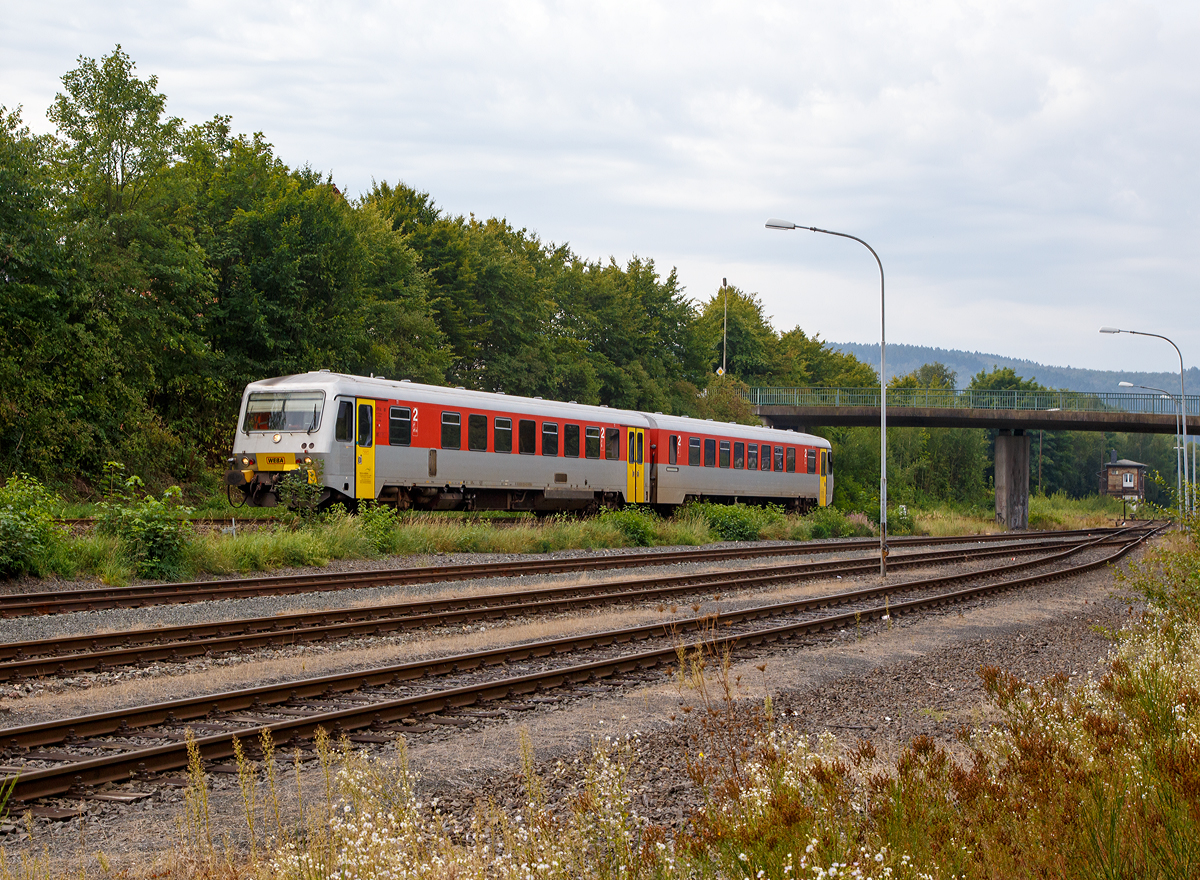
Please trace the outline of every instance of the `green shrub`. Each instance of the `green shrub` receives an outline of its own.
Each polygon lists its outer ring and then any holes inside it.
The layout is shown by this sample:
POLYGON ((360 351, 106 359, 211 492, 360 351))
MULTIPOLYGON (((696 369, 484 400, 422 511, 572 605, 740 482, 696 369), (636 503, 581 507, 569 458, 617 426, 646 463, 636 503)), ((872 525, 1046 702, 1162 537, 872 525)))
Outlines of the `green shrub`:
POLYGON ((694 515, 704 519, 714 534, 722 540, 731 541, 756 541, 766 526, 784 521, 784 514, 778 506, 756 507, 741 504, 725 505, 703 502, 689 504, 681 512, 683 516, 694 515))
POLYGON ((397 552, 400 544, 397 533, 398 517, 394 507, 369 501, 359 503, 358 518, 359 526, 368 542, 377 553, 386 554, 397 552))
POLYGON ((629 506, 619 510, 605 510, 601 516, 601 522, 616 527, 634 546, 652 546, 659 519, 651 509, 634 506, 629 506))
POLYGON ((25 474, 19 474, 9 479, 6 485, 0 488, 0 577, 11 577, 27 574, 40 575, 46 573, 51 556, 57 556, 63 542, 63 530, 54 523, 54 510, 57 500, 38 480, 25 474))
POLYGON ((161 498, 148 494, 140 498, 136 494, 143 484, 139 477, 131 476, 125 481, 122 490, 114 490, 110 499, 98 505, 97 527, 100 533, 117 537, 122 552, 132 564, 139 577, 157 579, 177 579, 185 572, 188 549, 193 533, 191 525, 186 518, 193 510, 178 503, 182 492, 178 486, 172 486, 165 490, 161 498))
POLYGON ((838 538, 850 536, 855 533, 856 527, 848 521, 842 512, 834 507, 819 507, 806 515, 805 520, 810 523, 810 534, 813 539, 838 538))

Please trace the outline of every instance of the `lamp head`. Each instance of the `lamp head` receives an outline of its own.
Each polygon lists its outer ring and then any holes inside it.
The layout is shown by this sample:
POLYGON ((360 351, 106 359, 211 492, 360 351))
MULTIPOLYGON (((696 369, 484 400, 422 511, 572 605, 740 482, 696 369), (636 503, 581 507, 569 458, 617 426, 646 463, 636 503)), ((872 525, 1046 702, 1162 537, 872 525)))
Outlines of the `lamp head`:
POLYGON ((1100 333, 1109 334, 1116 334, 1122 332, 1119 328, 1112 327, 1108 326, 1104 326, 1098 329, 1100 333))
POLYGON ((1137 387, 1132 382, 1122 381, 1118 383, 1120 387, 1137 387))
POLYGON ((797 224, 786 220, 772 218, 767 221, 766 228, 770 229, 785 230, 793 230, 797 228, 797 224))

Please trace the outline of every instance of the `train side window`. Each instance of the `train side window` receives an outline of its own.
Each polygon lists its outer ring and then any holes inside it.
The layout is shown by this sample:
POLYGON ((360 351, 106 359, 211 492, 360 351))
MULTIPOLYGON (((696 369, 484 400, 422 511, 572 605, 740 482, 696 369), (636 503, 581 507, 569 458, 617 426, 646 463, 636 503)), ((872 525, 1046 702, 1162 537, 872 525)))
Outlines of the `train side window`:
POLYGON ((689 466, 700 466, 701 462, 701 440, 695 437, 689 438, 689 458, 688 462, 689 466))
POLYGON ((736 469, 742 469, 744 466, 745 450, 745 444, 741 442, 734 442, 734 448, 733 467, 736 469))
POLYGON ((456 412, 443 412, 441 420, 441 448, 446 449, 461 449, 461 414, 456 412))
POLYGON ((668 463, 672 465, 677 464, 677 457, 678 435, 670 435, 668 443, 668 463))
POLYGON ((762 444, 761 465, 761 469, 765 471, 771 471, 772 455, 772 447, 768 444, 762 444))
POLYGON ((795 447, 787 447, 786 452, 786 471, 790 473, 795 472, 796 460, 796 451, 795 447))
POLYGON ((601 429, 598 427, 589 426, 585 428, 585 454, 588 459, 600 459, 601 437, 601 429))
POLYGON ((487 451, 488 444, 487 429, 487 416, 480 414, 469 414, 467 434, 468 442, 468 449, 472 451, 487 451))
POLYGON ((605 435, 605 458, 608 460, 620 460, 620 430, 616 428, 607 428, 605 435))
POLYGON ((391 407, 389 422, 389 445, 396 446, 409 446, 411 442, 411 409, 407 407, 391 407))
POLYGON ((816 467, 817 461, 817 450, 809 448, 811 449, 806 450, 806 472, 809 474, 814 474, 818 471, 816 467))
POLYGON ((352 442, 353 438, 354 414, 352 401, 342 400, 339 404, 338 412, 335 424, 335 440, 342 442, 352 442))
POLYGON ((780 446, 775 446, 774 451, 774 471, 779 472, 783 471, 784 467, 784 447, 780 446))
POLYGON ((823 474, 831 475, 833 472, 833 466, 832 449, 825 451, 822 461, 823 466, 822 471, 823 474))
POLYGON ((704 438, 704 467, 714 467, 716 464, 716 439, 704 438))
POLYGON ((512 453, 512 422, 511 418, 494 418, 494 451, 498 453, 512 453))
POLYGON ((373 427, 372 406, 369 404, 360 404, 358 408, 358 423, 359 421, 357 444, 362 447, 369 447, 373 445, 373 427))
POLYGON ((748 444, 747 453, 747 460, 746 467, 750 470, 758 470, 758 444, 748 444))
POLYGON ((533 455, 536 451, 536 424, 534 420, 520 419, 518 427, 518 433, 519 453, 533 455))
POLYGON ((542 455, 547 456, 557 456, 559 451, 558 448, 558 424, 551 422, 542 422, 542 455))
POLYGON ((579 457, 580 427, 574 424, 564 424, 563 441, 563 454, 567 457, 579 457))
POLYGON ((731 442, 727 441, 720 441, 719 452, 719 467, 726 468, 730 468, 730 460, 731 442))

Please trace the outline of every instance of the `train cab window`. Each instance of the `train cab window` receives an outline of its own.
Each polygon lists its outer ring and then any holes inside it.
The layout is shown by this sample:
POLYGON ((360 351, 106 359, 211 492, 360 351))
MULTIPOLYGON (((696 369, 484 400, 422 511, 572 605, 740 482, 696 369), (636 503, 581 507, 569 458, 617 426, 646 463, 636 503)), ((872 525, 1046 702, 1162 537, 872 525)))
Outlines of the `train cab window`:
POLYGON ((340 400, 335 424, 335 440, 341 442, 352 442, 354 433, 354 415, 353 402, 346 400, 340 400))
POLYGON ((369 404, 360 404, 358 408, 358 426, 357 445, 364 447, 369 447, 373 445, 373 425, 372 406, 369 404))
POLYGON ((730 459, 731 445, 730 441, 720 441, 719 452, 719 459, 718 463, 719 467, 726 468, 730 468, 730 459))
POLYGON ((689 466, 700 466, 701 462, 701 440, 695 437, 689 438, 689 457, 688 462, 689 466))
POLYGON ((480 414, 469 414, 468 419, 468 427, 467 431, 468 449, 472 451, 487 451, 488 444, 487 429, 487 416, 480 414))
POLYGON ((787 447, 786 452, 786 470, 789 474, 795 472, 796 462, 796 449, 793 447, 787 447))
POLYGON ((734 444, 733 467, 736 469, 742 469, 744 466, 745 450, 745 444, 741 442, 737 442, 734 444))
POLYGON ((808 449, 806 452, 806 472, 809 474, 816 474, 817 452, 815 449, 808 449))
POLYGON ((495 418, 494 423, 494 451, 498 453, 512 453, 512 422, 511 418, 495 418))
POLYGON ((580 429, 579 425, 569 424, 565 424, 563 434, 563 454, 567 457, 579 457, 580 433, 580 429))
POLYGON ((443 412, 441 420, 441 448, 446 449, 461 449, 461 414, 456 412, 443 412))
POLYGON ((519 453, 533 455, 536 451, 536 423, 532 420, 520 419, 518 427, 518 433, 519 453))
POLYGON ((620 430, 616 428, 609 428, 605 430, 605 458, 608 460, 620 460, 620 430))
POLYGON ((556 456, 559 454, 558 433, 558 424, 551 422, 543 422, 542 427, 542 455, 547 456, 556 456))
POLYGON ((714 467, 716 464, 716 440, 707 438, 704 441, 704 467, 714 467))
POLYGON ((672 465, 677 464, 677 450, 679 437, 676 435, 670 435, 668 442, 668 463, 672 465))
POLYGON ((391 407, 389 416, 389 445, 396 446, 409 446, 411 442, 411 409, 407 407, 391 407))
POLYGON ((747 451, 746 467, 750 470, 758 470, 758 444, 748 444, 747 451))
POLYGON ((598 427, 589 426, 585 428, 585 454, 588 459, 599 459, 601 446, 601 429, 598 427))
POLYGON ((784 467, 784 447, 780 446, 775 446, 774 451, 774 465, 773 470, 777 472, 783 471, 784 467))

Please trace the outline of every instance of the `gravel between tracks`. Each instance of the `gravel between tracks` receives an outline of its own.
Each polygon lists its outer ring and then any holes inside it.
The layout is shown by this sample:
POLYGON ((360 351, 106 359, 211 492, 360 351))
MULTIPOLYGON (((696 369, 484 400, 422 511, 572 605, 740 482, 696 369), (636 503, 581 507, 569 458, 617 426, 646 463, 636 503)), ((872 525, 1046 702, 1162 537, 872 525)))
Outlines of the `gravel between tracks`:
MULTIPOLYGON (((848 746, 860 738, 871 739, 886 762, 914 735, 926 734, 949 746, 960 723, 987 719, 988 711, 976 672, 981 665, 993 664, 1034 680, 1062 671, 1077 680, 1098 670, 1110 645, 1096 627, 1118 628, 1128 617, 1128 605, 1112 597, 1113 574, 1104 570, 915 617, 808 640, 778 645, 737 662, 731 673, 745 683, 745 697, 761 702, 764 677, 755 667, 766 662, 765 677, 777 709, 805 733, 830 732, 848 746)), ((479 721, 466 729, 442 728, 410 738, 410 755, 414 769, 422 775, 421 790, 454 819, 462 819, 481 796, 511 807, 519 802, 517 730, 526 729, 543 766, 586 755, 594 738, 640 732, 643 761, 635 781, 644 788, 642 812, 666 825, 682 822, 699 797, 683 770, 683 756, 693 745, 693 717, 679 711, 682 703, 696 700, 659 672, 627 688, 597 685, 567 698, 538 703, 531 710, 479 721)), ((47 846, 54 861, 65 867, 101 849, 118 864, 133 865, 161 855, 176 839, 182 800, 179 790, 166 788, 129 807, 90 802, 86 823, 35 821, 33 846, 47 846)), ((216 775, 211 803, 216 828, 238 839, 242 806, 234 777, 216 775)), ((78 711, 81 694, 44 694, 36 700, 4 703, 18 710, 0 717, 2 725, 28 723, 25 706, 60 715, 78 711)), ((31 845, 19 827, 0 838, 6 850, 16 851, 31 845)), ((318 785, 315 773, 306 773, 309 803, 318 785)), ((104 686, 89 696, 96 704, 107 702, 104 686)))

